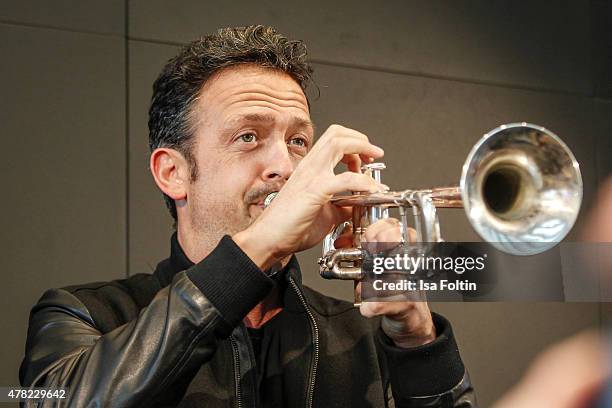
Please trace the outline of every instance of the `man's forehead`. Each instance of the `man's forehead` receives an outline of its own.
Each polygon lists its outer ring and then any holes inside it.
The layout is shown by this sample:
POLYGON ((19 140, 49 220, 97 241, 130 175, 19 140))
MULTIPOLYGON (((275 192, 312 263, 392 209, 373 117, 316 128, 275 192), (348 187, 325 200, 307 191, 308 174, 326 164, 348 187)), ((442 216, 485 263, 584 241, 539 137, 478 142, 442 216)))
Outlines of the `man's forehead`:
POLYGON ((275 96, 285 99, 298 101, 307 105, 307 100, 303 90, 295 79, 285 72, 278 69, 259 66, 248 64, 244 64, 221 69, 215 73, 208 79, 200 91, 200 97, 202 98, 219 95, 226 96, 236 93, 254 91, 265 88, 275 96))
POLYGON ((197 122, 216 120, 220 119, 224 122, 239 120, 270 121, 274 119, 273 115, 265 112, 267 107, 278 111, 291 112, 291 116, 295 117, 295 121, 301 121, 303 125, 313 125, 310 121, 308 103, 303 91, 297 82, 287 74, 275 69, 249 65, 226 68, 217 73, 206 82, 198 96, 194 113, 197 118, 197 122))

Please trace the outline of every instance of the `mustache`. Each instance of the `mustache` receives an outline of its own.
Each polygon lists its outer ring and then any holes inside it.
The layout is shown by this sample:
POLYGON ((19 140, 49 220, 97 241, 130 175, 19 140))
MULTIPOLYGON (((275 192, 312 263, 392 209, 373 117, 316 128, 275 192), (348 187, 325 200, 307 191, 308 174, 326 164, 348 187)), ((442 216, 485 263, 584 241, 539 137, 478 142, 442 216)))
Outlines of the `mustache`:
POLYGON ((247 192, 245 196, 245 202, 251 204, 255 204, 259 202, 264 200, 268 195, 274 192, 279 192, 283 185, 277 184, 268 184, 270 185, 265 185, 261 187, 255 188, 247 192))

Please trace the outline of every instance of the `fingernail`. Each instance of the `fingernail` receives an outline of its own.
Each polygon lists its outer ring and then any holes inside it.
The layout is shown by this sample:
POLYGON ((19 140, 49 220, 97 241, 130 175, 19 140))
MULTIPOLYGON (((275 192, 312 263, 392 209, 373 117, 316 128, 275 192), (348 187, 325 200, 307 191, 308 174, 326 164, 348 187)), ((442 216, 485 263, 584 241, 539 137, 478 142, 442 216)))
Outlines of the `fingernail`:
POLYGON ((377 150, 379 150, 381 154, 384 154, 384 150, 381 148, 377 146, 376 145, 377 150))
POLYGON ((381 183, 377 183, 376 186, 373 187, 372 192, 384 192, 389 191, 389 187, 386 185, 381 183))

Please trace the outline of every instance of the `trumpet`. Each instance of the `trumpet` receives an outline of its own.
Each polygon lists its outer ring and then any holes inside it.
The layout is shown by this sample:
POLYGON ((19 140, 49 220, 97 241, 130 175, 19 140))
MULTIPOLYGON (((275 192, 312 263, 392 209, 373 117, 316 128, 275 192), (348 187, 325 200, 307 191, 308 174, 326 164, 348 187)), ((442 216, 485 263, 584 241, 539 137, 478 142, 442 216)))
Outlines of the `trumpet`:
MULTIPOLYGON (((409 215, 413 217, 417 243, 432 245, 443 241, 437 208, 463 208, 471 225, 482 239, 503 252, 519 256, 534 255, 548 250, 564 239, 574 224, 581 206, 583 185, 579 165, 571 151, 558 136, 543 127, 523 122, 502 125, 486 133, 472 148, 463 166, 458 186, 367 193, 363 192, 335 196, 330 200, 335 206, 352 207, 352 220, 339 225, 325 237, 319 262, 320 274, 323 278, 359 281, 364 277, 362 235, 367 227, 381 219, 389 217, 389 210, 396 207, 399 212, 403 241, 408 242, 409 215), (353 235, 353 247, 336 249, 333 242, 350 227, 353 235)), ((373 163, 362 166, 362 171, 380 182, 385 163, 373 163)))

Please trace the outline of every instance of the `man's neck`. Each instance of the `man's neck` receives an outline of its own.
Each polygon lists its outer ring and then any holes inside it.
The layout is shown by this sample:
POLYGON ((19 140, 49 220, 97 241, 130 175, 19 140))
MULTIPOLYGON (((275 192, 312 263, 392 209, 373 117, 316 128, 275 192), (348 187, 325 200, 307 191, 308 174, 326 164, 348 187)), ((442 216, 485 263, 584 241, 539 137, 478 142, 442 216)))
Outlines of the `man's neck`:
POLYGON ((214 248, 218 245, 219 239, 215 243, 211 240, 205 240, 195 239, 195 235, 192 231, 180 226, 177 229, 177 238, 182 251, 189 260, 194 263, 198 263, 211 253, 214 248))

